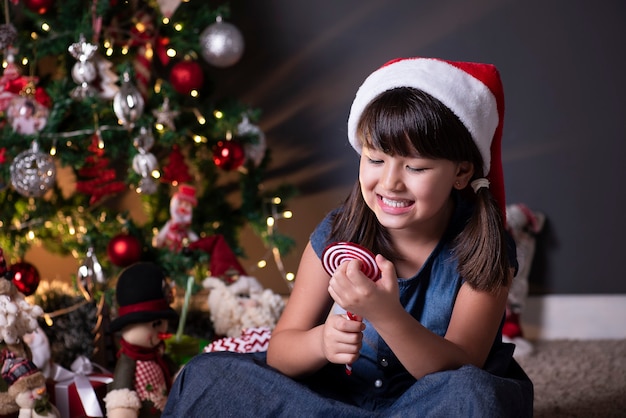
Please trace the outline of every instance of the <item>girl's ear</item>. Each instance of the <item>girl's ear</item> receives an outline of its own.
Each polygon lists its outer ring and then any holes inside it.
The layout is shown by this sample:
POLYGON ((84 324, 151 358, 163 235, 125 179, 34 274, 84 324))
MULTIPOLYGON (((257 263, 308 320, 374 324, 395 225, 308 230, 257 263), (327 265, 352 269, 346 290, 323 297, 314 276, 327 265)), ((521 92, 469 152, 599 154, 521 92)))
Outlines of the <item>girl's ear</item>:
POLYGON ((467 161, 462 162, 458 163, 457 168, 456 178, 455 180, 454 187, 459 190, 463 189, 467 186, 471 179, 474 173, 474 167, 472 163, 467 161))

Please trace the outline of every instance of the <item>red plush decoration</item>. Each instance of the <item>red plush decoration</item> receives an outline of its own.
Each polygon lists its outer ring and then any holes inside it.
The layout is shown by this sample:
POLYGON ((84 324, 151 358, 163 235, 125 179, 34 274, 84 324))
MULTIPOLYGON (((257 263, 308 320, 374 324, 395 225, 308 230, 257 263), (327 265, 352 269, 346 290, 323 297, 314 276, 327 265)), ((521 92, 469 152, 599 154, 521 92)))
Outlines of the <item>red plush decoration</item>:
POLYGON ((242 166, 246 158, 243 146, 237 141, 232 140, 230 141, 219 141, 213 149, 213 160, 215 165, 226 171, 235 170, 242 166))
POLYGON ((93 205, 106 195, 116 194, 122 192, 126 188, 125 183, 116 179, 116 174, 115 170, 109 167, 110 163, 109 159, 105 157, 105 150, 99 147, 100 138, 98 134, 94 134, 90 145, 88 149, 93 155, 87 157, 85 164, 82 168, 78 170, 79 179, 76 184, 76 190, 81 193, 91 195, 89 204, 93 205))
POLYGON ((32 11, 42 15, 46 13, 54 4, 54 0, 24 0, 24 3, 28 9, 32 11))
POLYGON ((199 90, 203 85, 204 81, 202 67, 196 61, 181 61, 173 66, 171 71, 169 80, 175 90, 181 94, 188 94, 193 90, 199 90))
POLYGON ((165 183, 184 183, 189 182, 192 178, 189 172, 189 169, 184 159, 184 157, 178 145, 173 145, 172 150, 169 156, 169 160, 167 165, 163 167, 163 174, 161 181, 165 183))
POLYGON ((24 94, 32 87, 34 87, 33 99, 40 104, 48 108, 52 107, 52 99, 45 90, 45 89, 39 86, 35 86, 37 79, 35 78, 24 76, 18 76, 17 78, 9 79, 4 82, 4 91, 15 94, 15 95, 24 94))
POLYGON ((126 234, 119 234, 111 239, 107 247, 107 255, 112 263, 120 267, 125 267, 138 261, 141 259, 142 251, 142 244, 136 237, 126 234))
POLYGON ((40 275, 36 267, 28 262, 22 261, 12 265, 9 269, 13 276, 13 283, 18 290, 26 296, 33 294, 36 290, 40 282, 40 275))

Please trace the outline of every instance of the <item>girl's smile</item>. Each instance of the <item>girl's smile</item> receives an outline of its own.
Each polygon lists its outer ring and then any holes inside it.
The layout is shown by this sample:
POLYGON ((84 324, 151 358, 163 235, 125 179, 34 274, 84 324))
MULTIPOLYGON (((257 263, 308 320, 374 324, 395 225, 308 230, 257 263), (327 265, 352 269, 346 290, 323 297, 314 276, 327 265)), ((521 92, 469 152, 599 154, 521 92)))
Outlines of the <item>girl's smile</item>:
POLYGON ((414 204, 416 202, 412 200, 400 199, 389 198, 379 195, 378 195, 378 202, 381 209, 385 212, 391 214, 401 214, 409 211, 414 204))

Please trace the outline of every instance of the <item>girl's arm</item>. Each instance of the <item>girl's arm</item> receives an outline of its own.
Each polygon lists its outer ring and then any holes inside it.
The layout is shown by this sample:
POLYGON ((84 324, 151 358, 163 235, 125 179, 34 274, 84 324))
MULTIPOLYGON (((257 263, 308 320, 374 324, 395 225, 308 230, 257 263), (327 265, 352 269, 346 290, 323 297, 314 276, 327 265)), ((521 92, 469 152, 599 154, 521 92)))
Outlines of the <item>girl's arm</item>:
POLYGON ((359 265, 348 266, 344 279, 350 278, 350 286, 344 287, 333 282, 343 276, 334 276, 331 282, 331 293, 334 298, 333 285, 343 293, 342 306, 368 319, 408 371, 417 379, 437 371, 454 369, 466 364, 473 364, 482 368, 489 353, 505 311, 508 288, 502 288, 498 293, 491 293, 475 291, 467 284, 463 284, 457 296, 450 323, 445 337, 440 337, 424 327, 403 308, 398 299, 396 274, 392 263, 379 255, 376 260, 382 271, 382 278, 374 284, 358 272, 359 265), (358 295, 348 296, 345 292, 347 288, 357 289, 362 285, 358 295))
POLYGON ((357 359, 362 337, 363 324, 357 321, 351 321, 339 315, 328 316, 333 302, 328 293, 329 276, 324 270, 320 260, 309 243, 303 253, 298 269, 296 282, 287 304, 272 334, 267 354, 267 364, 292 377, 304 375, 316 371, 331 361, 338 363, 347 363, 357 359))

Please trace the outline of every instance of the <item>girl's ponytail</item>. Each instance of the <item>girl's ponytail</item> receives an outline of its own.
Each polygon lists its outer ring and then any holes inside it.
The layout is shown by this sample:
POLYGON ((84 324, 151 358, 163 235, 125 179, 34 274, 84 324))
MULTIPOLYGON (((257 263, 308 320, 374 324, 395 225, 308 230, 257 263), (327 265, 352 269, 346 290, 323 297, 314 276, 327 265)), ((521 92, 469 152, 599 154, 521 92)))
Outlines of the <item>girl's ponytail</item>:
POLYGON ((500 207, 487 187, 481 187, 476 189, 476 203, 474 212, 463 231, 457 237, 455 241, 455 254, 458 261, 459 271, 471 287, 477 290, 493 292, 504 286, 508 286, 510 281, 510 266, 507 254, 507 248, 504 224, 504 216, 500 207))

